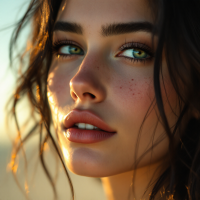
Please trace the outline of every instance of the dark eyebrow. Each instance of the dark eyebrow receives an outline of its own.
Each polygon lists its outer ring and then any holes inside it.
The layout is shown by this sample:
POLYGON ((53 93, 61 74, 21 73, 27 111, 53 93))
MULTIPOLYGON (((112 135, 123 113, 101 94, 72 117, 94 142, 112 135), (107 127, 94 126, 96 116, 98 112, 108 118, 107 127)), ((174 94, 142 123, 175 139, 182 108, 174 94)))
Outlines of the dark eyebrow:
POLYGON ((101 30, 102 36, 110 36, 115 35, 128 33, 141 31, 146 32, 153 32, 153 28, 154 28, 153 24, 149 22, 132 22, 128 23, 116 23, 104 26, 102 26, 102 32, 101 30))
MULTIPOLYGON (((153 24, 149 22, 132 22, 128 23, 115 23, 101 26, 101 35, 105 37, 122 34, 128 33, 141 31, 146 32, 153 32, 154 28, 153 24)), ((76 23, 57 21, 54 27, 54 31, 62 31, 75 33, 81 35, 83 35, 83 30, 82 26, 76 23)))
POLYGON ((83 31, 81 25, 75 23, 67 22, 58 21, 54 26, 53 32, 54 31, 59 31, 57 30, 68 32, 76 33, 82 35, 83 33, 83 31))

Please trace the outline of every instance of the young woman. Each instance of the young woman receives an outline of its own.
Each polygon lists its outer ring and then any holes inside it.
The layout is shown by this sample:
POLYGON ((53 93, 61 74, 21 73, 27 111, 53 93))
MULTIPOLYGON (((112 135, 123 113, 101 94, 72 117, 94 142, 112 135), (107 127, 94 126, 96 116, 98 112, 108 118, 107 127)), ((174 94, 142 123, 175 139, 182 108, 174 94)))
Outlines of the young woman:
MULTIPOLYGON (((195 0, 67 0, 32 0, 28 9, 23 18, 19 23, 11 41, 11 54, 22 27, 30 20, 33 22, 31 43, 21 58, 23 64, 24 55, 28 55, 29 61, 27 68, 19 77, 12 110, 18 124, 15 111, 16 105, 24 96, 28 95, 33 111, 40 111, 40 120, 25 138, 21 137, 20 127, 18 125, 19 143, 15 150, 16 154, 24 141, 36 131, 40 136, 41 160, 51 182, 51 177, 43 161, 43 147, 48 140, 52 141, 63 164, 73 173, 84 176, 101 178, 108 200, 172 199, 179 200, 200 200, 200 138, 200 92, 199 88, 200 82, 200 2, 195 0), (52 122, 57 136, 56 141, 52 136, 50 129, 52 122), (39 125, 40 131, 36 129, 39 125)), ((13 156, 13 167, 15 162, 15 156, 13 156)), ((73 199, 73 188, 70 181, 73 199)))

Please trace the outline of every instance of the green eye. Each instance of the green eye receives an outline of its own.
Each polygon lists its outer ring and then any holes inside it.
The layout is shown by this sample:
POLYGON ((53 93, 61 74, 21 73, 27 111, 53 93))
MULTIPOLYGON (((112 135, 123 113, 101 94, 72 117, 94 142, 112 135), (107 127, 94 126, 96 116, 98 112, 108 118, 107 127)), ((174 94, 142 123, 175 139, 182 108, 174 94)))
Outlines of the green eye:
POLYGON ((144 51, 138 48, 133 48, 125 50, 124 50, 122 54, 119 55, 124 55, 125 57, 129 57, 137 59, 143 59, 151 57, 148 55, 150 54, 148 54, 144 51))
POLYGON ((149 57, 148 56, 148 55, 145 51, 138 49, 133 49, 133 54, 134 58, 141 58, 141 59, 149 57))
POLYGON ((74 45, 66 45, 62 47, 61 46, 59 53, 64 54, 69 54, 67 55, 71 54, 74 54, 83 55, 83 51, 81 50, 82 49, 74 45))

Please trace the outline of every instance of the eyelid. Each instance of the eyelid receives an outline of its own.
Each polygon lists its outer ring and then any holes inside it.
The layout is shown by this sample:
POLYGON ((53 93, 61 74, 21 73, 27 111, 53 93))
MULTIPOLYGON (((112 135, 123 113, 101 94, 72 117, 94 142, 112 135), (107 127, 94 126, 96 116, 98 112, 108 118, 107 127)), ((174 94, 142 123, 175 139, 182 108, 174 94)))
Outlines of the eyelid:
POLYGON ((77 46, 77 47, 82 49, 83 51, 83 47, 78 43, 72 40, 66 39, 61 40, 57 39, 59 40, 55 40, 55 43, 54 41, 52 46, 54 47, 57 46, 61 47, 67 45, 73 45, 77 46))
POLYGON ((57 38, 53 40, 53 44, 58 43, 71 43, 75 45, 81 46, 81 45, 73 40, 66 38, 61 39, 57 38))
POLYGON ((118 51, 124 51, 128 49, 135 48, 141 49, 141 50, 146 52, 151 56, 153 56, 153 53, 150 47, 142 43, 136 42, 125 42, 125 44, 124 44, 118 48, 118 51))
POLYGON ((124 42, 126 43, 122 45, 118 50, 119 51, 115 56, 115 57, 119 57, 123 59, 128 59, 128 61, 133 63, 137 62, 141 62, 146 63, 144 62, 150 61, 154 58, 154 54, 149 46, 142 43, 136 42, 124 42), (148 54, 149 57, 145 58, 137 58, 131 57, 127 56, 129 57, 122 55, 121 57, 120 55, 127 50, 135 49, 133 48, 141 50, 148 54))
POLYGON ((84 52, 84 51, 80 44, 76 43, 75 41, 66 39, 62 40, 58 40, 60 39, 56 40, 55 39, 55 43, 54 41, 52 45, 53 51, 53 53, 57 53, 55 54, 67 57, 76 56, 79 54, 75 55, 77 54, 65 54, 67 55, 60 53, 58 53, 60 48, 64 46, 73 45, 79 48, 84 52))

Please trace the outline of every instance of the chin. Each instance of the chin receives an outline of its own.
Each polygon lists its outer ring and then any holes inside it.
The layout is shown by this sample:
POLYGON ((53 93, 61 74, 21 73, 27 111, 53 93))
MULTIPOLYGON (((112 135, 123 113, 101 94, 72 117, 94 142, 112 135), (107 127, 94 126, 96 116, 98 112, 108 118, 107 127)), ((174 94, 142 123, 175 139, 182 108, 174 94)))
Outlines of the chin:
POLYGON ((108 158, 106 158, 99 153, 89 149, 85 148, 79 148, 69 153, 68 149, 63 148, 64 158, 68 169, 73 173, 82 176, 93 177, 97 177, 99 178, 111 176, 116 174, 121 173, 121 172, 115 169, 117 167, 110 166, 111 163, 108 158))

